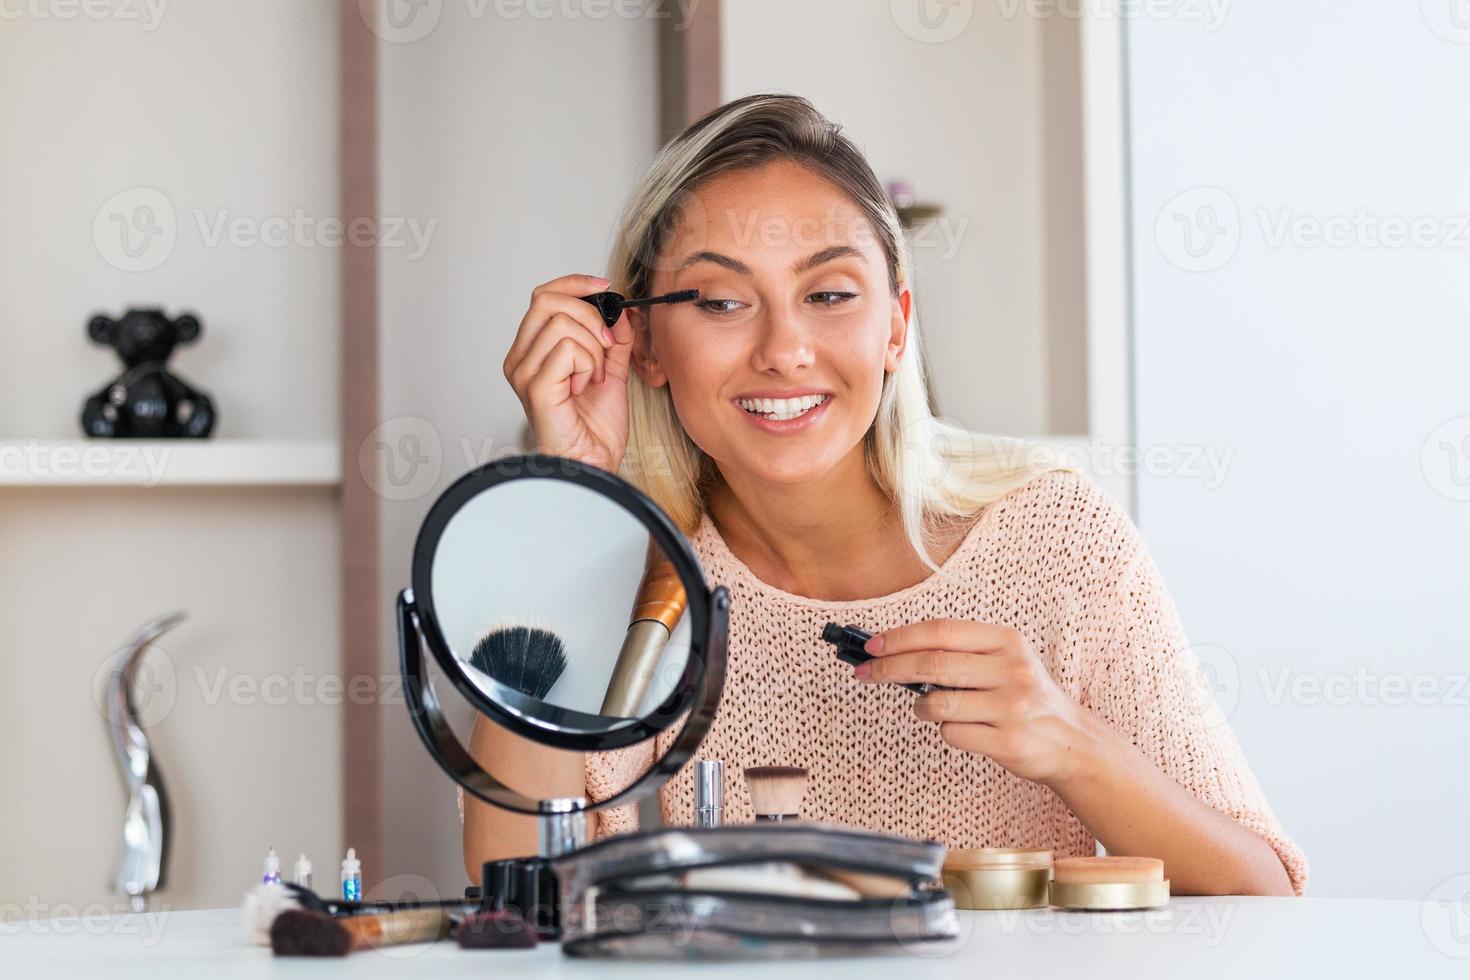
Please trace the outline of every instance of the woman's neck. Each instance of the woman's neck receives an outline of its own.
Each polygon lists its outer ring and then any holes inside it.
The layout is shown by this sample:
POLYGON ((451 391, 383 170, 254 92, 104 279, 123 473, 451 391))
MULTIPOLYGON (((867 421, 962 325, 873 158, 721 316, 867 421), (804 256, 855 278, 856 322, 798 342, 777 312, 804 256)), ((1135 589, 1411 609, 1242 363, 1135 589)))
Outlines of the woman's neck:
POLYGON ((923 580, 930 572, 910 546, 895 503, 871 480, 860 445, 838 466, 818 480, 801 484, 770 484, 723 472, 705 497, 710 516, 732 553, 763 581, 789 592, 811 598, 841 601, 886 595, 923 580))

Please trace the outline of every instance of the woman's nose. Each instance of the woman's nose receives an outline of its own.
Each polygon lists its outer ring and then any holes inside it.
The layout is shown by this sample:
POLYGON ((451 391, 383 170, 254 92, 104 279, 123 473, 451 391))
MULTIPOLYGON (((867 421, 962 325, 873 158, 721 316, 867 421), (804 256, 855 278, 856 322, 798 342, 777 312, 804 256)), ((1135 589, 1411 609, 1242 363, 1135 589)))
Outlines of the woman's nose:
POLYGON ((752 355, 753 368, 762 372, 785 375, 811 365, 815 356, 809 333, 796 313, 783 307, 768 311, 762 319, 752 355))

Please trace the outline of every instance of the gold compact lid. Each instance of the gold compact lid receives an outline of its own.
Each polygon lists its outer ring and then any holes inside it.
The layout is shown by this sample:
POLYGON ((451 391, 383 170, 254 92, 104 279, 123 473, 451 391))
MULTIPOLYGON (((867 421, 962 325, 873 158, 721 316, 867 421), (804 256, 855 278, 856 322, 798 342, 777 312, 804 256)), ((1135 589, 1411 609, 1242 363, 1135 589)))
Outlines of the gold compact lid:
POLYGON ((968 849, 949 849, 943 864, 944 871, 956 871, 991 869, 1012 869, 1051 868, 1053 864, 1053 852, 1049 850, 1038 850, 1015 848, 972 848, 968 849))
POLYGON ((1066 858, 1055 861, 1053 876, 1055 881, 1064 884, 1139 884, 1164 881, 1164 863, 1157 858, 1129 856, 1102 856, 1098 857, 1066 858))

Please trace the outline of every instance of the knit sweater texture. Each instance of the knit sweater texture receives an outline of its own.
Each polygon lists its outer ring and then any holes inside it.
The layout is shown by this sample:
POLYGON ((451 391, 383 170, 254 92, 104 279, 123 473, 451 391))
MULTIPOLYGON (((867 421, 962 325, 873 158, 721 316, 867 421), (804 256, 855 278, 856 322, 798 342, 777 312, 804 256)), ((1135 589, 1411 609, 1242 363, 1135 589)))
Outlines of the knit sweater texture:
MULTIPOLYGON (((915 717, 913 692, 896 685, 858 683, 820 634, 828 621, 879 631, 934 618, 959 618, 1006 625, 1021 632, 1057 684, 1075 701, 1130 739, 1140 752, 1200 800, 1257 833, 1277 851, 1298 894, 1308 878, 1305 857, 1280 826, 1246 761, 1139 532, 1122 510, 1086 478, 1060 471, 1043 475, 985 507, 937 573, 887 596, 836 602, 794 595, 761 580, 733 554, 706 513, 691 540, 709 585, 725 585, 731 596, 727 675, 721 703, 696 756, 725 761, 725 822, 749 822, 753 816, 742 770, 753 765, 796 765, 811 771, 801 817, 937 841, 949 846, 1050 848, 1060 857, 1096 854, 1096 839, 1049 788, 1014 775, 987 758, 942 742, 938 725, 915 717)), ((602 801, 626 785, 672 742, 682 721, 647 743, 586 758, 587 795, 602 801)), ((660 813, 666 825, 693 824, 695 801, 693 762, 659 789, 660 813)), ((599 812, 598 837, 637 829, 636 808, 624 805, 599 812)))

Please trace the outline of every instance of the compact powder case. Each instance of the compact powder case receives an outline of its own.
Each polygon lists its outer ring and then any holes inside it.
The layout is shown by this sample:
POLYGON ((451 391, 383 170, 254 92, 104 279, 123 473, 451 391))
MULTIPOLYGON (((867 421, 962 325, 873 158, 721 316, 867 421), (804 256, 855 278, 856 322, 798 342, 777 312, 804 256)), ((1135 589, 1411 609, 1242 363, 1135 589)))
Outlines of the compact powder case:
POLYGON ((1032 850, 1008 848, 978 848, 974 849, 951 849, 945 859, 942 871, 945 887, 953 896, 956 907, 973 910, 1013 910, 1043 908, 1048 904, 1048 885, 1052 874, 1053 856, 1051 850, 1032 850))
POLYGON ((1051 906, 1074 910, 1134 910, 1154 908, 1168 904, 1171 884, 1164 876, 1163 862, 1153 857, 1104 857, 1066 858, 1055 861, 1049 899, 1051 906))

